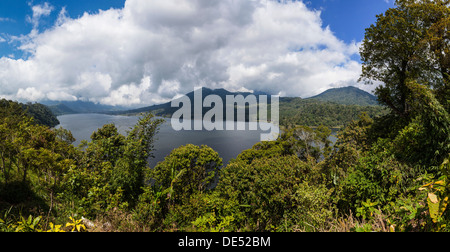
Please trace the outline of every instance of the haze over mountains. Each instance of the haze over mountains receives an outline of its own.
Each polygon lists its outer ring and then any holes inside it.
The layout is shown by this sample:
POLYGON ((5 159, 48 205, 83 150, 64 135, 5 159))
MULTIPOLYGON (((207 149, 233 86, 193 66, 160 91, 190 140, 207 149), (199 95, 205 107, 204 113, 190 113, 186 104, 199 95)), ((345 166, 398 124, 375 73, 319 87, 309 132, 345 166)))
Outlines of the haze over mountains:
MULTIPOLYGON (((104 105, 98 104, 92 102, 74 101, 64 101, 60 102, 43 102, 57 115, 84 113, 97 113, 120 114, 129 114, 146 112, 151 111, 155 114, 160 116, 169 115, 179 109, 177 108, 171 108, 171 102, 160 104, 134 109, 126 109, 125 107, 104 105)), ((373 106, 378 105, 376 96, 355 87, 345 87, 341 88, 336 88, 328 90, 316 96, 304 99, 296 97, 294 98, 282 97, 279 102, 290 102, 294 100, 314 100, 324 102, 328 102, 345 105, 373 106)), ((245 97, 251 94, 258 96, 259 95, 268 95, 267 93, 261 92, 249 93, 251 92, 231 92, 224 89, 217 89, 213 90, 208 88, 203 88, 202 91, 203 97, 205 97, 212 94, 217 95, 225 101, 225 97, 228 95, 242 95, 245 97)), ((185 95, 192 100, 195 92, 191 92, 185 95)))
POLYGON ((91 102, 79 101, 63 101, 59 102, 53 101, 45 101, 41 103, 49 107, 55 115, 73 114, 86 113, 104 113, 112 111, 122 111, 127 109, 125 107, 117 106, 104 105, 96 103, 91 102))

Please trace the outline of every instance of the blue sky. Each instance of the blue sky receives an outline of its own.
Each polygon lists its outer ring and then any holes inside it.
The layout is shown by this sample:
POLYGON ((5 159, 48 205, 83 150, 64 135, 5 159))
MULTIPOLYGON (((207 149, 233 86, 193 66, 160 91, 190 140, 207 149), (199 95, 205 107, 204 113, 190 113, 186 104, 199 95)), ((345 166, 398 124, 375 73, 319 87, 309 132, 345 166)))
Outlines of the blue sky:
MULTIPOLYGON (((33 26, 26 18, 32 16, 32 10, 30 6, 42 4, 48 2, 54 9, 50 16, 42 19, 39 29, 41 30, 50 28, 54 23, 60 10, 64 7, 70 17, 75 18, 82 16, 85 12, 92 13, 96 13, 99 9, 106 10, 112 8, 123 8, 126 0, 46 0, 48 1, 40 0, 29 1, 17 0, 0 0, 0 37, 10 35, 18 36, 29 33, 33 26)), ((382 13, 388 8, 393 7, 393 0, 388 1, 382 0, 311 0, 305 2, 308 7, 312 9, 321 10, 321 16, 324 26, 328 25, 338 38, 347 42, 360 41, 364 38, 364 29, 376 21, 375 15, 382 13)), ((12 54, 21 54, 16 49, 14 44, 0 43, 0 57, 12 54)))
POLYGON ((361 63, 359 57, 359 44, 364 37, 365 29, 375 22, 377 15, 394 6, 393 0, 306 0, 302 1, 280 0, 187 0, 117 0, 0 0, 0 97, 22 101, 63 100, 82 100, 111 105, 140 106, 160 103, 189 92, 199 85, 214 88, 225 88, 232 91, 260 91, 287 96, 310 97, 331 88, 346 86, 356 86, 367 91, 375 89, 357 82, 361 71, 361 63))
POLYGON ((393 0, 314 0, 310 0, 308 6, 317 9, 322 10, 322 14, 321 16, 324 24, 329 25, 332 31, 336 33, 337 37, 346 41, 349 42, 353 40, 359 41, 363 39, 365 29, 376 21, 376 15, 383 13, 389 8, 394 7, 393 0))
MULTIPOLYGON (((43 4, 46 2, 50 4, 54 10, 49 17, 42 18, 39 30, 51 28, 54 24, 59 12, 62 8, 66 9, 68 15, 73 18, 81 16, 86 12, 91 13, 98 12, 99 9, 106 10, 112 8, 123 8, 125 0, 50 0, 46 1, 40 0, 0 0, 0 38, 4 38, 9 35, 18 36, 29 33, 32 30, 33 26, 27 19, 27 17, 32 17, 33 14, 31 6, 43 4)), ((20 54, 20 51, 16 50, 15 45, 17 44, 0 43, 0 57, 12 54, 20 54)))

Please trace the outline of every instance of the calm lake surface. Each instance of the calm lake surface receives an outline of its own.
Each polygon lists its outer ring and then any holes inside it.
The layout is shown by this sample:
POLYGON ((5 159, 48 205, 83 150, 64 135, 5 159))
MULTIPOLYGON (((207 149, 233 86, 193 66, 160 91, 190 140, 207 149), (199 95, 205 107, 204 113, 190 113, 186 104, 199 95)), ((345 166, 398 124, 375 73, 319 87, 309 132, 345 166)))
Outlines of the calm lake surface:
MULTIPOLYGON (((156 158, 149 161, 151 167, 154 167, 158 162, 163 161, 166 156, 174 149, 187 144, 202 145, 206 145, 217 151, 222 159, 224 164, 228 163, 230 159, 235 158, 244 150, 252 148, 254 144, 260 142, 261 133, 269 133, 260 130, 254 131, 247 130, 245 131, 188 131, 177 131, 173 130, 169 119, 164 119, 167 121, 160 126, 159 132, 156 136, 154 156, 156 158)), ((89 140, 92 133, 106 124, 114 123, 120 132, 125 135, 137 122, 139 118, 138 116, 118 116, 99 114, 76 114, 72 115, 65 115, 57 117, 61 123, 58 127, 62 127, 71 131, 76 140, 74 145, 78 146, 82 140, 89 140)))

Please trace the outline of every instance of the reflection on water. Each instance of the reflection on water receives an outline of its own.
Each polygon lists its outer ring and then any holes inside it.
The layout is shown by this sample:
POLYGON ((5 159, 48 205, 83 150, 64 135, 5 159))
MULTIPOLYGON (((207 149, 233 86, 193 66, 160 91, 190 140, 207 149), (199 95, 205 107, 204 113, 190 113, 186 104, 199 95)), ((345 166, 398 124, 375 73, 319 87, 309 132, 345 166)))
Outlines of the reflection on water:
MULTIPOLYGON (((160 130, 156 137, 155 146, 155 159, 150 160, 150 166, 152 167, 162 160, 174 149, 180 146, 188 144, 201 145, 206 145, 214 149, 223 159, 225 165, 230 159, 235 158, 244 150, 252 148, 252 146, 260 141, 261 133, 268 133, 260 130, 254 131, 247 130, 243 131, 177 131, 173 130, 170 123, 170 118, 165 123, 160 126, 160 130)), ((138 120, 139 116, 116 116, 100 114, 76 114, 72 115, 65 115, 57 117, 61 123, 58 127, 62 127, 71 131, 77 141, 73 145, 79 145, 82 140, 89 140, 92 133, 106 124, 114 123, 118 129, 120 133, 124 134, 134 126, 138 120)))
MULTIPOLYGON (((153 167, 159 162, 163 160, 174 149, 183 145, 190 144, 199 145, 206 145, 214 149, 223 159, 223 163, 227 164, 231 158, 235 158, 243 151, 251 148, 260 141, 261 133, 267 133, 260 130, 254 131, 247 130, 243 131, 177 131, 173 130, 170 123, 170 118, 165 123, 160 126, 160 130, 156 137, 154 154, 155 158, 150 160, 150 166, 153 167)), ((58 127, 62 127, 71 131, 77 141, 73 145, 78 146, 82 140, 89 140, 92 133, 106 124, 114 123, 118 129, 120 133, 125 134, 136 124, 139 118, 138 116, 118 116, 99 114, 75 114, 73 115, 65 115, 57 117, 61 123, 58 127)), ((338 139, 333 135, 329 139, 334 143, 338 139)), ((337 133, 334 130, 333 134, 337 133)))

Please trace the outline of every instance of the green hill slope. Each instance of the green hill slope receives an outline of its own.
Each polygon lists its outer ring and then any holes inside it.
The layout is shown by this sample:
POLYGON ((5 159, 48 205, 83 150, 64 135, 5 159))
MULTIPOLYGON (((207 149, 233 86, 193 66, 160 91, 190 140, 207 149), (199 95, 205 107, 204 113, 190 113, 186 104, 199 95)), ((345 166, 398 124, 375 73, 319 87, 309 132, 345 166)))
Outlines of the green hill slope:
MULTIPOLYGON (((358 89, 348 88, 342 88, 344 89, 332 90, 314 98, 304 99, 295 97, 291 98, 285 97, 280 99, 280 123, 282 126, 297 125, 311 126, 311 127, 323 125, 329 127, 341 127, 347 124, 353 120, 357 120, 359 115, 365 111, 369 116, 374 117, 381 115, 385 113, 384 109, 380 106, 376 106, 376 99, 368 93, 358 89), (339 102, 333 102, 331 97, 335 97, 339 102), (348 104, 342 104, 346 99, 348 104)), ((111 114, 134 114, 146 112, 151 112, 158 116, 170 117, 180 108, 172 108, 170 102, 163 104, 131 110, 111 112, 111 114)), ((203 98, 214 93, 226 101, 226 95, 243 95, 244 97, 252 93, 229 92, 223 89, 212 90, 207 88, 202 88, 203 98)), ((193 101, 194 93, 192 92, 185 95, 193 101)), ((210 108, 203 108, 203 114, 210 110, 210 108)), ((224 109, 224 117, 226 111, 224 109)), ((192 107, 193 110, 193 103, 191 103, 192 107)))
POLYGON ((377 97, 367 92, 362 90, 355 87, 346 87, 340 88, 330 89, 316 96, 306 99, 307 100, 316 100, 329 102, 346 105, 354 105, 367 106, 378 105, 377 97))

